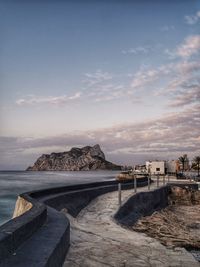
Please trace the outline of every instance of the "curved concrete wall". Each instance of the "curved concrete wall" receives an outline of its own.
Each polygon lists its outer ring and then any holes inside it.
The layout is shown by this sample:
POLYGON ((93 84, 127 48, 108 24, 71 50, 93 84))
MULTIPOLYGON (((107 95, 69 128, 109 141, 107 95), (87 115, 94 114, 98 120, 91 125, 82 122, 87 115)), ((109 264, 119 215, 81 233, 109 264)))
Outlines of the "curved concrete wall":
POLYGON ((118 210, 114 217, 119 224, 126 226, 131 226, 138 221, 141 217, 151 215, 154 211, 159 210, 166 207, 168 204, 168 196, 170 192, 170 187, 168 186, 162 186, 164 187, 147 192, 141 192, 136 194, 129 198, 125 204, 118 210))
POLYGON ((171 195, 171 188, 172 186, 184 188, 190 188, 194 190, 198 190, 198 184, 194 183, 187 182, 187 183, 178 182, 174 182, 172 183, 168 183, 167 185, 152 191, 142 192, 136 194, 129 198, 125 204, 118 210, 114 217, 118 223, 124 226, 131 226, 138 221, 141 217, 150 215, 155 211, 160 210, 168 206, 168 197, 170 193, 171 195))
MULTIPOLYGON (((58 210, 66 209, 71 216, 76 217, 81 210, 85 207, 95 198, 100 195, 110 192, 118 190, 118 182, 116 181, 105 181, 107 182, 103 182, 87 184, 71 186, 67 187, 66 190, 68 191, 66 195, 66 192, 55 194, 53 198, 45 197, 39 198, 42 200, 48 205, 58 210)), ((145 186, 149 183, 148 182, 147 178, 141 178, 137 180, 137 186, 140 187, 145 186)), ((133 182, 123 182, 121 188, 127 190, 125 189, 129 189, 133 188, 133 182)), ((63 190, 63 188, 59 189, 63 190)))
MULTIPOLYGON (((16 207, 16 214, 21 214, 20 216, 13 219, 0 227, 0 267, 13 267, 11 266, 30 267, 34 266, 41 267, 53 267, 62 266, 66 254, 70 244, 70 225, 69 221, 65 215, 59 212, 63 208, 67 209, 72 216, 76 217, 82 208, 83 208, 93 199, 102 194, 117 190, 118 181, 107 181, 94 183, 74 185, 30 192, 21 194, 16 207), (23 206, 27 211, 23 213, 23 206)), ((147 185, 147 178, 141 178, 137 180, 138 187, 147 185)), ((122 184, 122 189, 126 189, 133 188, 133 182, 127 182, 122 184)))
POLYGON ((26 194, 22 194, 21 197, 22 198, 24 202, 29 203, 31 204, 32 208, 27 212, 18 217, 14 218, 6 223, 0 227, 0 262, 7 257, 16 251, 17 248, 21 245, 29 238, 33 235, 33 233, 37 231, 45 221, 47 212, 45 205, 31 198, 26 194))

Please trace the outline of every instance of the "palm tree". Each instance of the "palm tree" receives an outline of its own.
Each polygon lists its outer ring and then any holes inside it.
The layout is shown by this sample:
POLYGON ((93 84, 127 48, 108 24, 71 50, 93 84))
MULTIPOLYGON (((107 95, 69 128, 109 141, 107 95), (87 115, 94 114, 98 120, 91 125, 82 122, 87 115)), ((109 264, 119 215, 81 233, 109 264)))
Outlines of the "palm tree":
POLYGON ((184 156, 179 157, 179 161, 182 165, 182 174, 185 169, 185 165, 188 161, 187 154, 182 155, 184 156))
POLYGON ((199 177, 200 167, 200 156, 196 156, 193 160, 193 165, 196 169, 197 168, 198 173, 198 177, 199 177))

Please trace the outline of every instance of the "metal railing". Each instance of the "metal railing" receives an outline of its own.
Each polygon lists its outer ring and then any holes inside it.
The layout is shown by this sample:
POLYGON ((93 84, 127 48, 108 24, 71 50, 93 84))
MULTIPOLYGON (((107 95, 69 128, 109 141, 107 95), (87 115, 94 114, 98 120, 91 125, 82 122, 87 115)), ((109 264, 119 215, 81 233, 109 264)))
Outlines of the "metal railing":
MULTIPOLYGON (((152 181, 156 181, 156 187, 159 188, 161 186, 163 186, 170 182, 170 175, 166 174, 167 175, 162 175, 158 173, 151 174, 151 173, 147 175, 148 179, 148 191, 152 190, 151 189, 151 185, 152 181)), ((122 204, 122 193, 121 182, 119 182, 118 185, 118 202, 120 208, 122 204)), ((134 193, 137 193, 137 174, 133 174, 133 183, 134 193)))

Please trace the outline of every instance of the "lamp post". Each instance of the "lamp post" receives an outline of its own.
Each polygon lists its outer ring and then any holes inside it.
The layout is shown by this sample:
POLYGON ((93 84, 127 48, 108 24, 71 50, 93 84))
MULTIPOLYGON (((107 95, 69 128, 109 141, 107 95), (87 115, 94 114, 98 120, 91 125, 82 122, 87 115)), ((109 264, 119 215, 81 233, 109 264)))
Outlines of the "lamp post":
POLYGON ((118 183, 118 203, 121 208, 121 183, 118 183))
POLYGON ((150 190, 151 178, 151 171, 148 175, 148 190, 150 190))
POLYGON ((137 190, 137 184, 136 175, 134 173, 134 191, 136 194, 137 190))
POLYGON ((157 189, 159 186, 159 172, 157 175, 157 189))

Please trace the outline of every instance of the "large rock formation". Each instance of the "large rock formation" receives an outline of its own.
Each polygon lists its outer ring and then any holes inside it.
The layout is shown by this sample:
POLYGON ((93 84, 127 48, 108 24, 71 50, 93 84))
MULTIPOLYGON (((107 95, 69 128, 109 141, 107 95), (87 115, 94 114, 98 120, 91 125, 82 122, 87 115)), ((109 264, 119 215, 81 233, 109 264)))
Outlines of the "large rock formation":
POLYGON ((121 166, 112 163, 108 161, 106 161, 105 156, 98 144, 92 147, 88 146, 81 148, 73 148, 67 152, 54 153, 48 154, 44 154, 40 157, 37 160, 32 167, 27 168, 28 171, 69 171, 92 170, 121 170, 121 166))

